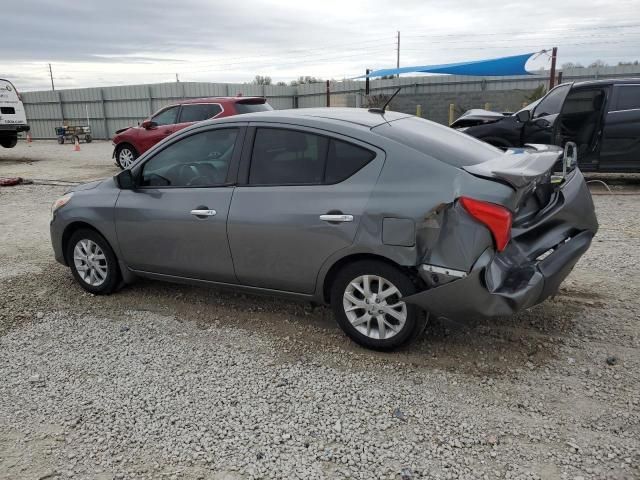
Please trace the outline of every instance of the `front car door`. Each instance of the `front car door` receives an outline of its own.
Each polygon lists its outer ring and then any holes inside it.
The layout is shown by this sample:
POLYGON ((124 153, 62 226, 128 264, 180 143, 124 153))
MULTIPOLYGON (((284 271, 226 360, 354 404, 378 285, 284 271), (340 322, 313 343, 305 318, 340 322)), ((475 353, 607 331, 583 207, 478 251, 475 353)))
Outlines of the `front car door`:
POLYGON ((533 110, 531 119, 525 123, 522 129, 522 144, 553 144, 553 130, 557 117, 561 110, 565 99, 574 84, 570 84, 564 84, 554 88, 544 97, 540 101, 533 110))
POLYGON ((226 232, 226 224, 233 191, 233 181, 245 128, 235 123, 232 127, 206 127, 188 132, 177 138, 132 170, 138 188, 121 191, 116 204, 115 217, 117 236, 124 262, 135 271, 230 283, 236 283, 226 232))
POLYGON ((235 191, 229 215, 228 234, 236 272, 239 282, 246 285, 305 294, 313 293, 317 276, 322 264, 334 253, 352 244, 370 193, 375 184, 384 162, 384 152, 369 145, 336 135, 332 136, 302 127, 275 125, 259 125, 248 133, 253 149, 243 154, 238 186, 235 191))
POLYGON ((622 84, 614 85, 612 100, 607 114, 604 123, 600 156, 599 169, 603 171, 632 171, 636 172, 640 170, 640 82, 636 84, 622 84))
POLYGON ((153 125, 141 132, 139 140, 140 146, 141 146, 140 153, 145 152, 165 138, 174 133, 180 109, 180 105, 178 105, 165 108, 156 114, 150 119, 153 125))

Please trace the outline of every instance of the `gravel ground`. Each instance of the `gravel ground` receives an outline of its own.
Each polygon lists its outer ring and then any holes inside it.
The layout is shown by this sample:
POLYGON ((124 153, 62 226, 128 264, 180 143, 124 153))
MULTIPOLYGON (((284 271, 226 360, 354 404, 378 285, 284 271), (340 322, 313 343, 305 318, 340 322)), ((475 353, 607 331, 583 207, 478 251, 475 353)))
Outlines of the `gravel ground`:
MULTIPOLYGON (((53 261, 48 235, 49 204, 66 188, 47 184, 0 188, 0 478, 21 479, 203 478, 222 479, 281 478, 494 479, 640 479, 640 199, 638 178, 608 179, 616 192, 635 195, 595 195, 601 228, 595 242, 554 299, 511 318, 432 321, 421 339, 399 352, 379 353, 362 350, 343 336, 328 311, 278 299, 141 280, 108 298, 88 295, 75 284, 68 270, 53 261)), ((37 143, 17 147, 45 152, 40 162, 15 161, 25 153, 0 151, 0 174, 78 180, 114 174, 108 143, 84 145, 82 153, 46 154, 59 146, 37 143)))

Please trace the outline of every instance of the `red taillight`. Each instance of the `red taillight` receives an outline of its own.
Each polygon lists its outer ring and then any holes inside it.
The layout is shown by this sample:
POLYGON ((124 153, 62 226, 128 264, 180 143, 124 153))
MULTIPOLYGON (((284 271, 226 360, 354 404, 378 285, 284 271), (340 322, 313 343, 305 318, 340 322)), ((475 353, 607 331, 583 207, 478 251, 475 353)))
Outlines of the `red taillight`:
POLYGON ((511 235, 512 216, 510 211, 499 205, 474 199, 467 197, 461 197, 459 200, 462 205, 473 218, 482 223, 489 229, 493 236, 498 251, 503 251, 510 239, 511 235))

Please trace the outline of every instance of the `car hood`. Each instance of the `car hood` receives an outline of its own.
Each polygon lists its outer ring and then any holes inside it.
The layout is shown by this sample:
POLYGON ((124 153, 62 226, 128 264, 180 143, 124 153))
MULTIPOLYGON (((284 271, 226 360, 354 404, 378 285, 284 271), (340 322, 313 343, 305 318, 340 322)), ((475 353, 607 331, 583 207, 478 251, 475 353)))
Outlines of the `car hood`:
POLYGON ((469 121, 478 121, 482 123, 482 124, 493 123, 500 120, 505 118, 511 115, 510 113, 505 113, 497 112, 481 109, 471 109, 462 114, 462 115, 451 124, 451 127, 455 128, 459 125, 461 126, 469 121))
POLYGON ((97 187, 105 181, 105 179, 99 179, 101 180, 97 180, 82 184, 76 186, 69 190, 67 191, 70 192, 76 192, 89 190, 93 189, 97 187))

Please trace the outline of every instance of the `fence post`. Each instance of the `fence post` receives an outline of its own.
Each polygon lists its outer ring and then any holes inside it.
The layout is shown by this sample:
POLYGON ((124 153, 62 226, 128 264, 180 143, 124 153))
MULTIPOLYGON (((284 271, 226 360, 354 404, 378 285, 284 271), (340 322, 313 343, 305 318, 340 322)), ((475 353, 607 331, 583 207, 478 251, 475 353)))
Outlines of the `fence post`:
POLYGON ((421 104, 417 104, 416 107, 416 116, 418 117, 422 117, 422 106, 421 104))
POLYGON ((328 79, 326 82, 326 106, 329 107, 330 107, 330 82, 328 79))
POLYGON ((101 109, 104 131, 104 138, 108 140, 109 139, 109 135, 107 118, 106 113, 104 96, 104 92, 102 88, 101 87, 99 91, 100 93, 101 109))
POLYGON ((455 104, 451 103, 449 106, 449 125, 451 125, 452 124, 454 120, 455 110, 455 104))

